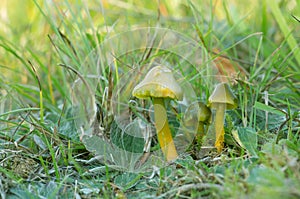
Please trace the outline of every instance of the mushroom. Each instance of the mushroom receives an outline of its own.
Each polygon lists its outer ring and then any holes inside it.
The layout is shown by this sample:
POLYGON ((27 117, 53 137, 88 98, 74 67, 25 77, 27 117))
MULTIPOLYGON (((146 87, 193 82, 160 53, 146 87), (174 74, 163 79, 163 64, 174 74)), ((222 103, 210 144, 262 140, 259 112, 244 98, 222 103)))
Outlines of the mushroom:
POLYGON ((194 126, 198 124, 197 132, 196 137, 197 145, 200 146, 201 146, 202 139, 205 134, 204 125, 210 123, 211 114, 211 110, 203 103, 201 102, 197 102, 192 104, 188 107, 185 113, 183 120, 185 126, 188 127, 194 126))
POLYGON ((178 157, 177 151, 174 144, 168 122, 167 114, 165 104, 165 99, 170 99, 183 100, 183 94, 182 90, 180 86, 176 81, 173 75, 171 70, 164 66, 156 66, 151 69, 146 75, 144 79, 134 88, 132 93, 135 97, 144 99, 145 98, 151 98, 153 103, 154 109, 154 116, 158 139, 161 149, 167 161, 172 161, 178 157))
POLYGON ((214 123, 216 139, 215 142, 215 148, 216 146, 218 152, 221 152, 223 148, 224 142, 224 136, 225 132, 224 129, 224 125, 225 113, 226 109, 233 109, 237 107, 237 99, 231 90, 228 84, 226 83, 218 83, 213 92, 209 98, 208 106, 212 108, 211 109, 215 110, 215 116, 214 123))

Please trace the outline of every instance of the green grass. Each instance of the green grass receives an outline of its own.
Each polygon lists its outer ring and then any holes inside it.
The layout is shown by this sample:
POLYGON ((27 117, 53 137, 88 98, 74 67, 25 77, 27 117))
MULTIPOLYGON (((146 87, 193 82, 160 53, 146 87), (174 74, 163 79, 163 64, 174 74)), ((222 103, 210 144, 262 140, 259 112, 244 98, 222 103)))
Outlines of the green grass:
MULTIPOLYGON (((0 7, 3 16, 0 23, 0 191, 1 198, 72 198, 76 197, 87 198, 293 198, 300 198, 300 142, 299 134, 300 92, 299 51, 298 47, 300 23, 292 15, 300 19, 299 1, 255 1, 249 5, 235 1, 210 1, 199 3, 192 1, 171 4, 166 1, 153 2, 143 1, 57 1, 50 3, 37 0, 27 2, 21 10, 17 0, 7 1, 0 7), (146 71, 149 63, 160 62, 173 67, 181 83, 190 85, 188 92, 190 103, 198 100, 206 103, 217 81, 210 75, 215 73, 212 60, 219 55, 211 53, 217 48, 222 55, 238 63, 245 71, 247 79, 237 78, 237 84, 230 86, 240 102, 237 109, 226 112, 225 136, 225 147, 221 154, 210 153, 205 156, 194 147, 190 147, 189 153, 184 153, 176 162, 164 167, 151 167, 149 171, 127 172, 117 167, 133 166, 126 161, 132 160, 137 156, 128 152, 138 150, 126 142, 132 137, 123 135, 121 129, 127 129, 134 137, 143 131, 133 118, 142 118, 142 122, 148 122, 146 115, 152 110, 150 101, 141 102, 131 97, 131 90, 146 71), (193 42, 202 49, 197 57, 189 60, 184 60, 167 50, 171 48, 178 53, 188 53, 190 48, 179 47, 175 40, 149 43, 154 46, 168 45, 166 50, 135 49, 126 53, 128 47, 138 47, 149 38, 138 32, 121 33, 139 27, 166 28, 180 32, 181 37, 193 42), (127 152, 106 146, 105 151, 102 144, 110 140, 127 152), (83 125, 82 129, 87 134, 97 134, 97 139, 84 137, 77 125, 83 125), (90 124, 102 126, 98 132, 89 132, 90 124), (115 58, 112 63, 102 56, 106 53, 115 58), (98 120, 92 123, 96 109, 98 120), (113 45, 114 52, 109 51, 108 45, 113 45), (134 73, 134 82, 127 73, 134 73), (119 115, 125 111, 126 117, 119 115), (103 41, 108 46, 101 46, 103 41)), ((184 113, 184 105, 172 102, 168 110, 169 121, 173 132, 179 129, 179 121, 184 113)), ((157 140, 152 139, 151 151, 157 149, 157 140)), ((137 139, 133 142, 142 142, 137 139)))

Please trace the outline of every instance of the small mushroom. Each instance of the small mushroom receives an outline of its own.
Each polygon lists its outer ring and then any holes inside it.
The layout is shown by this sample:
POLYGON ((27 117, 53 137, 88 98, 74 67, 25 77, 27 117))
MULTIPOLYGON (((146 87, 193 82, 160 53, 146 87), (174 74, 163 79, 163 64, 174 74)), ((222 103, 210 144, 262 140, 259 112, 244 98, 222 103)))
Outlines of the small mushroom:
POLYGON ((183 94, 182 90, 180 86, 176 81, 173 75, 171 70, 164 66, 156 66, 151 69, 146 75, 144 79, 134 88, 132 93, 134 97, 141 98, 151 98, 153 103, 154 109, 154 116, 158 139, 161 149, 167 161, 172 161, 178 157, 177 151, 174 144, 171 132, 169 127, 166 109, 165 106, 165 99, 169 98, 170 99, 183 100, 183 94))
POLYGON ((231 90, 228 84, 226 83, 218 83, 213 92, 209 98, 208 106, 212 108, 211 109, 215 110, 215 116, 214 123, 216 139, 215 142, 215 148, 216 146, 218 152, 221 152, 223 148, 224 142, 224 136, 225 132, 224 129, 224 125, 225 113, 226 109, 233 109, 237 107, 237 99, 231 90))
POLYGON ((210 121, 211 115, 211 111, 204 103, 200 102, 197 102, 192 104, 188 107, 185 113, 183 120, 185 126, 188 127, 198 125, 196 137, 196 141, 198 146, 201 146, 202 139, 205 134, 204 124, 205 125, 206 125, 211 122, 210 121))

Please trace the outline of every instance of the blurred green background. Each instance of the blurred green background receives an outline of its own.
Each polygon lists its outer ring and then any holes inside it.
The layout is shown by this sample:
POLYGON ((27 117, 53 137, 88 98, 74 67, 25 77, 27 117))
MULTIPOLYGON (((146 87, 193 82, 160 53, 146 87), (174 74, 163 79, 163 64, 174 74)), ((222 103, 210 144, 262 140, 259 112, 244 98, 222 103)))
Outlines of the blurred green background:
MULTIPOLYGON (((254 32, 262 32, 264 36, 264 41, 272 41, 271 45, 263 48, 271 48, 275 49, 286 38, 280 29, 277 24, 278 17, 272 13, 271 4, 277 3, 290 31, 297 33, 300 27, 298 22, 292 18, 292 15, 296 16, 300 16, 300 6, 297 6, 297 0, 281 1, 256 0, 249 2, 235 0, 189 1, 183 1, 175 0, 170 2, 165 0, 141 1, 119 1, 115 0, 87 1, 72 0, 68 1, 14 0, 2 0, 0 4, 0 11, 1 15, 0 26, 0 34, 2 42, 9 42, 17 48, 20 56, 30 58, 32 52, 41 59, 44 64, 50 65, 54 64, 53 48, 49 40, 48 35, 53 36, 53 26, 58 28, 72 41, 75 48, 82 45, 82 39, 77 37, 81 34, 85 33, 95 37, 97 33, 103 35, 113 31, 116 32, 140 26, 155 26, 158 24, 195 36, 194 26, 198 26, 204 35, 204 39, 208 39, 208 42, 214 42, 213 47, 220 47, 217 40, 223 39, 229 43, 254 32), (38 4, 47 17, 46 19, 35 4, 38 4), (227 33, 226 38, 222 38, 224 33, 227 33)), ((14 81, 25 83, 28 81, 28 71, 24 70, 22 63, 15 59, 13 55, 1 48, 1 68, 2 74, 14 81)), ((52 69, 50 73, 55 73, 57 69, 52 69)), ((298 35, 294 36, 298 39, 298 35)))

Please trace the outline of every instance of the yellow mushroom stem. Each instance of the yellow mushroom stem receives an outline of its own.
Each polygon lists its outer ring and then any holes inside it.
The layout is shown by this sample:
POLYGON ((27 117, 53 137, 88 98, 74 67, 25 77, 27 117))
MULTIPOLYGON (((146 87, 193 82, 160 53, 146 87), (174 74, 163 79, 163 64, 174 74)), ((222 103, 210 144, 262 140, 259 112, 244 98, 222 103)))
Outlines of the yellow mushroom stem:
POLYGON ((216 109, 215 116, 215 131, 216 135, 215 146, 216 147, 218 152, 221 152, 223 148, 224 144, 224 133, 225 135, 224 126, 225 112, 226 108, 226 104, 220 103, 215 103, 214 105, 213 103, 213 108, 216 109))
POLYGON ((159 143, 162 151, 167 161, 171 161, 177 158, 178 156, 177 151, 174 144, 169 126, 168 121, 166 110, 164 103, 164 99, 162 98, 152 98, 153 100, 154 112, 154 116, 157 133, 159 143))

